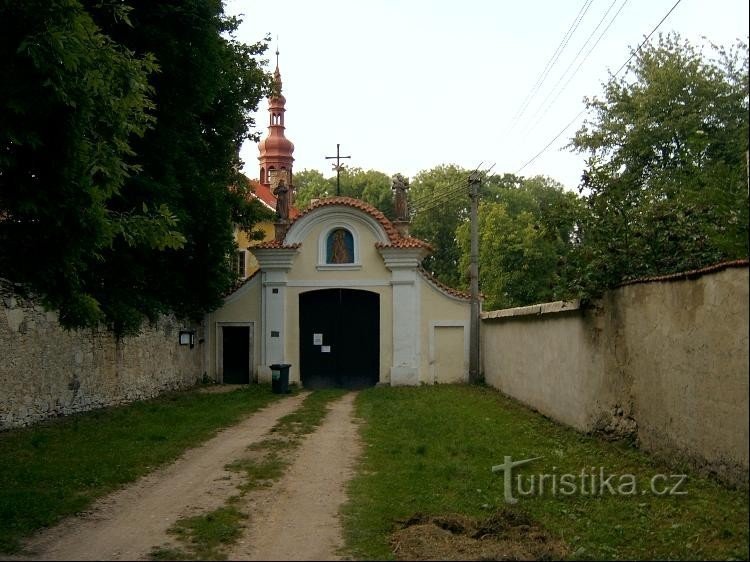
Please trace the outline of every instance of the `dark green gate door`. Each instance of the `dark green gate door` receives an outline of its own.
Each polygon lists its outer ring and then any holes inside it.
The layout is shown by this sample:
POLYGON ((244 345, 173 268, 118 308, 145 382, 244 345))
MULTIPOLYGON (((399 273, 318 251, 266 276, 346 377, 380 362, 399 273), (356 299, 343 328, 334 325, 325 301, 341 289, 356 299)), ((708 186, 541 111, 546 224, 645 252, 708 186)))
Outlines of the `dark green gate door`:
POLYGON ((299 296, 300 326, 300 372, 302 383, 306 388, 327 388, 334 387, 356 389, 375 385, 379 381, 380 335, 380 324, 379 295, 368 291, 347 289, 327 289, 304 293, 299 296))

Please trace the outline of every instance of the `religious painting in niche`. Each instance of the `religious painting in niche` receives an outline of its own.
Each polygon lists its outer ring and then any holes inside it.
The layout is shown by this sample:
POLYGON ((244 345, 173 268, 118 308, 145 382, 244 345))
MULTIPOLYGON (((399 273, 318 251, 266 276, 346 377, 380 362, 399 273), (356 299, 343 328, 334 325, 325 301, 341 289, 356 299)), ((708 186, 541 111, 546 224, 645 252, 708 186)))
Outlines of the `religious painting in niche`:
POLYGON ((337 228, 328 235, 327 241, 326 264, 346 264, 354 262, 354 246, 352 233, 343 228, 337 228))

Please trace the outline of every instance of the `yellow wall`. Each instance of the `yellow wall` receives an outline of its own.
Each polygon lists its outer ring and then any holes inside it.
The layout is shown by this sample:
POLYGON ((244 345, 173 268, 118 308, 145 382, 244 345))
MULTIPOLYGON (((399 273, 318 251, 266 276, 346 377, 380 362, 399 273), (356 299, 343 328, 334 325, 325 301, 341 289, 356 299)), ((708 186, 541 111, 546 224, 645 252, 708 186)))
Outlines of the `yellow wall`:
POLYGON ((326 266, 322 269, 318 269, 319 263, 319 243, 322 235, 327 234, 331 229, 330 224, 315 224, 306 237, 303 243, 293 269, 289 275, 290 281, 313 280, 325 284, 341 280, 369 280, 374 279, 389 280, 391 276, 390 272, 385 266, 381 255, 375 246, 378 240, 370 230, 356 221, 351 221, 357 231, 360 268, 354 269, 348 263, 341 266, 326 266))
MULTIPOLYGON (((251 240, 246 232, 236 228, 234 236, 240 250, 248 250, 248 247, 259 244, 264 241, 274 240, 275 234, 274 223, 269 221, 265 221, 255 225, 254 230, 263 230, 264 234, 263 240, 251 240)), ((259 267, 258 263, 251 251, 246 251, 246 277, 251 276, 259 267)))
POLYGON ((438 289, 420 275, 419 279, 422 311, 421 328, 421 350, 420 381, 427 383, 468 381, 468 334, 470 314, 470 301, 455 298, 447 295, 438 289), (456 369, 459 365, 463 367, 460 372, 450 373, 450 369, 456 369), (449 356, 460 352, 462 357, 449 359, 449 356), (448 344, 447 338, 456 338, 448 344), (445 349, 446 344, 449 349, 445 349))
POLYGON ((260 365, 260 348, 262 340, 261 311, 261 277, 259 273, 233 294, 229 296, 222 307, 207 315, 206 326, 206 344, 207 355, 205 359, 206 369, 210 378, 217 380, 217 366, 218 352, 217 347, 218 333, 223 323, 254 323, 253 360, 253 376, 257 378, 260 365))

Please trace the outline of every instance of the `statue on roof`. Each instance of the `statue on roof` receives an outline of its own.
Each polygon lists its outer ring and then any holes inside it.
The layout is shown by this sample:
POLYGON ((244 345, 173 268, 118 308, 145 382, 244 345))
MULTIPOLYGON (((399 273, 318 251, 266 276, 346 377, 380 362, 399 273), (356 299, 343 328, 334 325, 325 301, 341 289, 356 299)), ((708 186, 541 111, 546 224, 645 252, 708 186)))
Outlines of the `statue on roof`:
POLYGON ((395 219, 398 221, 409 221, 407 199, 406 191, 409 189, 409 180, 399 173, 392 176, 392 189, 394 192, 394 201, 395 219))
POLYGON ((290 216, 290 196, 289 189, 283 178, 279 180, 277 187, 273 190, 273 194, 276 198, 276 213, 280 221, 288 221, 290 216))

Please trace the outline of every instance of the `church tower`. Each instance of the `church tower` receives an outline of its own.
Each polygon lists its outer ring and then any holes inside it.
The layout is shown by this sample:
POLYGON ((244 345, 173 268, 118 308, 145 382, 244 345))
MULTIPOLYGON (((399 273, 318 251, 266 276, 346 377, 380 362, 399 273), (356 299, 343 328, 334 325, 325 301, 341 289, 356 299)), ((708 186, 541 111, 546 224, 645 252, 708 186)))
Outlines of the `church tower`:
POLYGON ((260 182, 274 189, 282 178, 287 186, 292 186, 292 172, 294 144, 285 137, 284 117, 286 100, 282 93, 282 82, 278 62, 279 50, 276 51, 277 62, 274 74, 274 81, 271 94, 269 98, 269 131, 267 136, 259 142, 260 182))

